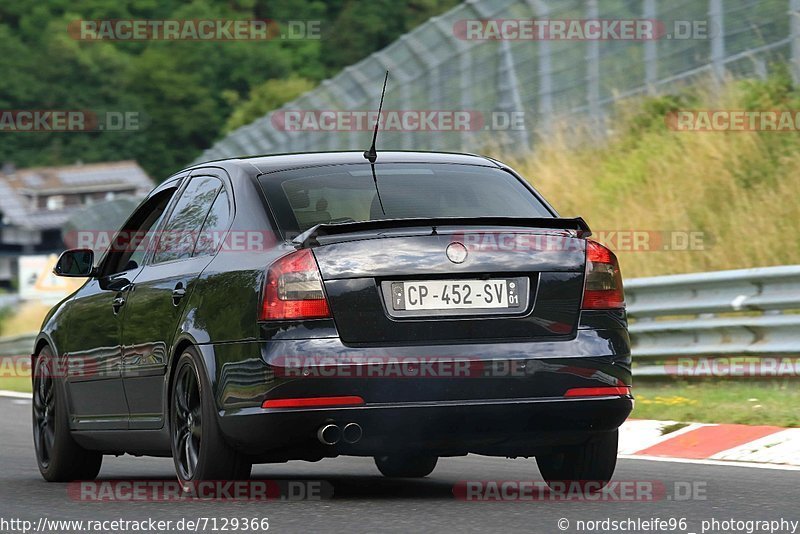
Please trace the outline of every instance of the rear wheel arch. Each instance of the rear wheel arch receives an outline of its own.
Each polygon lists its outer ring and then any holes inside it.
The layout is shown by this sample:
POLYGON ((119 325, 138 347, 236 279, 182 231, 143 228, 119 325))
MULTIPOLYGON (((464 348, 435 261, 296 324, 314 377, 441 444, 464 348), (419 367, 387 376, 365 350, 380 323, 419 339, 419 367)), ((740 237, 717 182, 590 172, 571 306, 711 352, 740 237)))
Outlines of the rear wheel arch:
POLYGON ((166 377, 166 394, 164 397, 164 413, 167 418, 169 414, 170 402, 174 386, 174 377, 180 358, 187 349, 192 348, 197 352, 200 357, 202 369, 198 369, 201 373, 205 373, 205 377, 210 385, 213 392, 215 383, 214 377, 210 374, 214 368, 210 364, 207 351, 192 338, 186 335, 182 335, 177 341, 171 354, 166 377))
POLYGON ((50 346, 51 352, 53 349, 53 345, 46 337, 42 337, 36 340, 34 350, 32 354, 32 367, 41 352, 46 346, 50 346))
POLYGON ((169 409, 169 427, 171 450, 179 481, 188 490, 192 490, 192 483, 201 480, 241 480, 249 478, 252 465, 251 460, 231 447, 218 426, 218 414, 213 393, 207 390, 202 392, 209 384, 208 377, 204 375, 205 357, 198 346, 186 347, 177 358, 174 382, 176 386, 170 396, 169 409), (188 382, 184 382, 184 377, 189 377, 188 382))
POLYGON ((183 338, 178 341, 173 350, 169 361, 166 382, 166 389, 164 413, 168 416, 169 410, 169 404, 174 384, 174 374, 176 370, 178 361, 185 350, 195 345, 192 339, 183 338))

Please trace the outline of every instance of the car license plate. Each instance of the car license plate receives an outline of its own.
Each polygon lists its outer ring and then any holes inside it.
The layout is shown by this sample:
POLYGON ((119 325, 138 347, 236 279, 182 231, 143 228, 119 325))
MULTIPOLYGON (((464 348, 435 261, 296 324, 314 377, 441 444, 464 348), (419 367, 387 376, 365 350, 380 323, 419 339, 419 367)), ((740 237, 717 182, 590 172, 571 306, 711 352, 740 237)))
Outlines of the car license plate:
POLYGON ((520 306, 519 283, 516 279, 492 279, 488 280, 439 280, 391 282, 392 300, 392 309, 397 310, 445 310, 518 308, 520 306))

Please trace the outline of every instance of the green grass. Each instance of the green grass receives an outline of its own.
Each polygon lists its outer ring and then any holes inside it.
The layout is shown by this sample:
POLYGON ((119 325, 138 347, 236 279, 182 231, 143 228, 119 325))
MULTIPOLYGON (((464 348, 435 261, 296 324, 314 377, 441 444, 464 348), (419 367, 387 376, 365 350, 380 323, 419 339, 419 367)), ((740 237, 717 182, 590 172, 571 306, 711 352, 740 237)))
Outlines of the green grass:
POLYGON ((788 132, 675 132, 666 127, 666 113, 685 109, 788 110, 800 108, 800 87, 792 86, 789 76, 776 75, 765 81, 732 81, 720 90, 701 84, 677 94, 620 102, 609 122, 610 135, 602 144, 580 141, 580 125, 569 122, 538 143, 535 151, 522 155, 495 153, 499 158, 510 162, 565 216, 584 216, 598 239, 615 249, 625 278, 800 263, 800 235, 794 230, 800 215, 800 175, 795 171, 800 165, 800 136, 788 132), (645 238, 639 249, 630 245, 633 234, 645 238), (679 244, 688 236, 693 236, 691 247, 679 244))
POLYGON ((662 435, 671 434, 669 433, 675 432, 690 425, 690 423, 681 422, 677 422, 662 426, 661 431, 662 435))
POLYGON ((0 390, 5 390, 21 392, 31 392, 31 381, 30 377, 26 377, 0 377, 0 390))
POLYGON ((770 382, 736 381, 714 381, 680 382, 664 384, 651 384, 639 382, 634 386, 636 402, 632 418, 714 423, 734 423, 754 425, 771 425, 787 427, 800 427, 800 384, 792 380, 770 382))

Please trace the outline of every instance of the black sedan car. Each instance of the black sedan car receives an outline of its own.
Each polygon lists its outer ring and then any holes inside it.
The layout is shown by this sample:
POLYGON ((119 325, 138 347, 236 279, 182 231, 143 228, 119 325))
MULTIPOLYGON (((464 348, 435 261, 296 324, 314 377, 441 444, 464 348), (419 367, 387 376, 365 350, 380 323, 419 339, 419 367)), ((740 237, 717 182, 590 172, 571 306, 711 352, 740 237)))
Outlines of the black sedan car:
POLYGON ((535 458, 545 480, 610 480, 616 464, 618 429, 632 409, 630 351, 620 271, 613 252, 591 240, 584 220, 560 218, 551 206, 511 168, 493 159, 473 155, 413 152, 381 152, 373 164, 356 152, 277 155, 225 160, 193 166, 166 179, 146 197, 100 255, 91 248, 65 251, 54 270, 59 276, 86 277, 86 284, 51 310, 37 338, 33 356, 33 416, 36 457, 43 477, 49 481, 88 480, 99 474, 103 455, 133 454, 172 457, 181 482, 248 478, 253 463, 315 460, 340 455, 371 456, 386 477, 422 477, 432 472, 439 457, 476 454, 535 458))

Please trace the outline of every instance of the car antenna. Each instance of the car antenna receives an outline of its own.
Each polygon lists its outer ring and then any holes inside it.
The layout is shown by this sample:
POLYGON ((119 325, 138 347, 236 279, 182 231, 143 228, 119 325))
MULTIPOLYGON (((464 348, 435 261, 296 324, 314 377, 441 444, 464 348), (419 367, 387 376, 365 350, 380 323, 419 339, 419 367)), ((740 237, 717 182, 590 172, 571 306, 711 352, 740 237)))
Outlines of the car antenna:
POLYGON ((389 71, 387 69, 385 76, 384 82, 377 115, 373 134, 372 143, 369 149, 363 153, 363 156, 370 162, 372 174, 377 196, 384 217, 386 214, 378 186, 377 177, 375 169, 375 162, 377 159, 376 142, 379 126, 381 112, 385 94, 389 71))
POLYGON ((377 158, 376 142, 379 126, 380 116, 382 109, 387 81, 389 73, 387 69, 385 76, 382 92, 375 124, 371 146, 363 155, 370 163, 374 164, 377 158))

